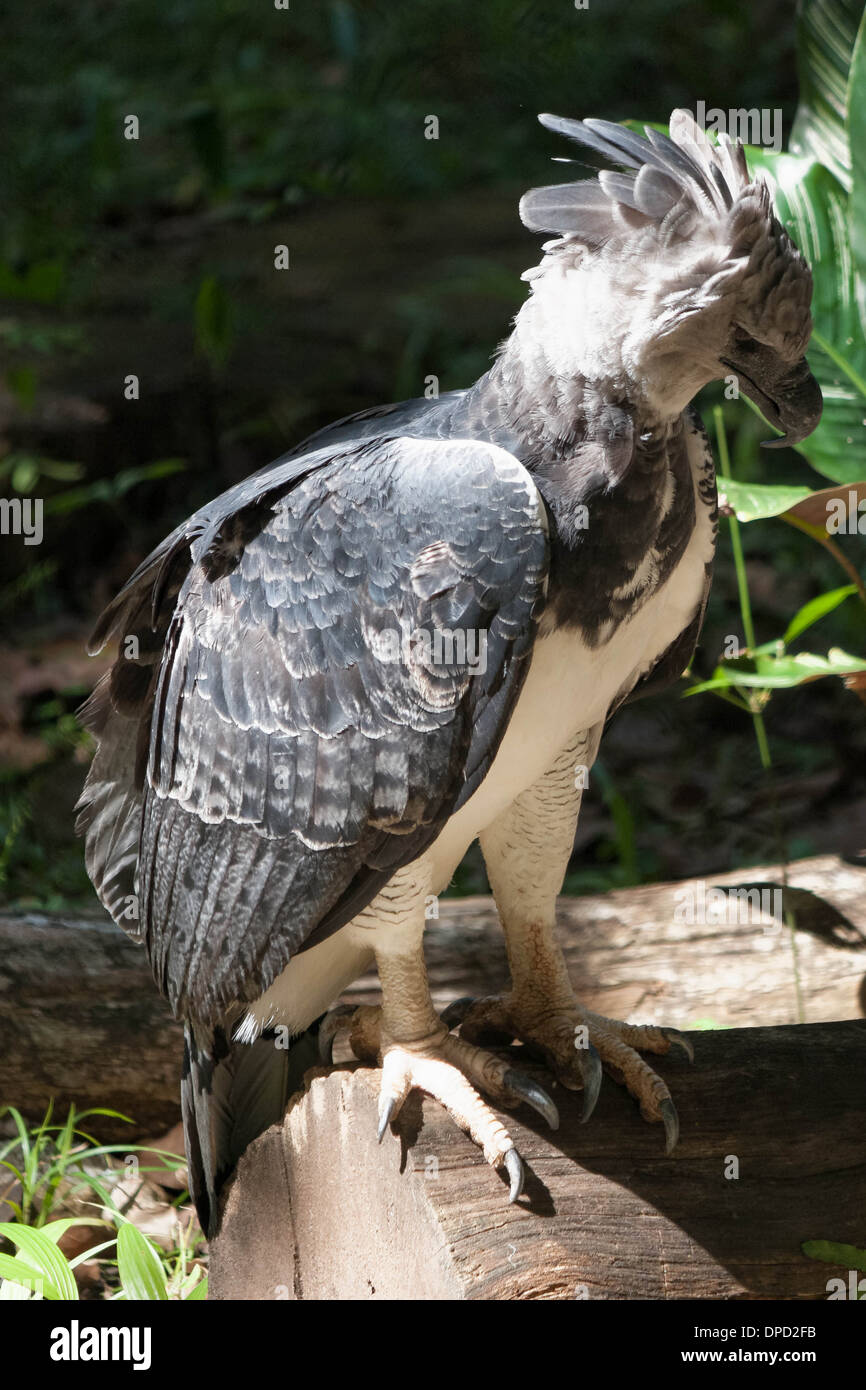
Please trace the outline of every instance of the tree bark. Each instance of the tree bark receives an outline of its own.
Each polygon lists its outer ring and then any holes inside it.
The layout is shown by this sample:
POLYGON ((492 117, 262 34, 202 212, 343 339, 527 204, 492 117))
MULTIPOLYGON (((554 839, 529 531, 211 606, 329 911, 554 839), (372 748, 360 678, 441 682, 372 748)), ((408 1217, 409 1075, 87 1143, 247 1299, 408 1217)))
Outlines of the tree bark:
POLYGON ((675 1156, 665 1157, 662 1129, 646 1124, 625 1092, 606 1077, 597 1109, 586 1126, 579 1123, 580 1098, 554 1088, 563 1123, 555 1134, 525 1106, 506 1119, 527 1168, 526 1192, 514 1206, 507 1204, 507 1185, 437 1104, 411 1095, 380 1148, 375 1139, 378 1073, 365 1069, 308 1073, 308 1092, 294 1101, 283 1124, 266 1132, 248 1149, 228 1190, 222 1230, 212 1245, 210 1295, 213 1299, 794 1299, 827 1298, 829 1279, 849 1280, 849 1269, 806 1257, 803 1241, 826 1240, 864 1246, 866 1200, 866 1024, 858 1022, 693 1033, 696 1059, 691 1068, 683 1054, 656 1059, 680 1109, 681 1137, 675 1156))

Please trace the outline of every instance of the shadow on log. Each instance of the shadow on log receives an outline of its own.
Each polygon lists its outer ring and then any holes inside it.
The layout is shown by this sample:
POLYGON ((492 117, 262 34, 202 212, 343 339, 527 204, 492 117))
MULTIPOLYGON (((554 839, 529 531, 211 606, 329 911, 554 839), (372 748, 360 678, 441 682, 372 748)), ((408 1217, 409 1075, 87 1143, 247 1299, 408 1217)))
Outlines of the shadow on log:
POLYGON ((281 1128, 271 1128, 247 1151, 228 1190, 222 1231, 212 1247, 210 1290, 214 1299, 796 1299, 827 1298, 827 1280, 849 1272, 804 1256, 801 1243, 814 1238, 863 1246, 866 1235, 866 1023, 854 1022, 694 1033, 695 1063, 671 1056, 655 1060, 680 1109, 681 1137, 675 1156, 666 1158, 661 1127, 645 1124, 629 1097, 607 1077, 590 1123, 579 1125, 580 1098, 554 1087, 563 1123, 554 1135, 524 1107, 508 1116, 508 1125, 527 1166, 527 1189, 517 1204, 509 1207, 505 1182, 435 1103, 412 1095, 380 1148, 375 1141, 378 1074, 365 1068, 308 1073, 308 1092, 294 1101, 281 1128))

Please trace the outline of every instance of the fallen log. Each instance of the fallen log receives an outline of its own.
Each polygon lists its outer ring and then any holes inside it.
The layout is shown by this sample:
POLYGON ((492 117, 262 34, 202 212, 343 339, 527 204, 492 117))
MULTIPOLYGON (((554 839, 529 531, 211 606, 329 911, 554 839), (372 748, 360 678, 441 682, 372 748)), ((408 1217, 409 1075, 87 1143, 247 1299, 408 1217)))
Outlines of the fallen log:
POLYGON ((144 952, 104 915, 73 918, 32 914, 0 916, 0 1104, 15 1104, 30 1121, 40 1119, 53 1098, 56 1116, 64 1118, 70 1102, 80 1109, 96 1106, 116 1110, 135 1121, 130 1125, 95 1116, 87 1127, 104 1139, 123 1140, 162 1133, 179 1119, 179 1079, 182 1056, 182 1032, 156 989, 144 952))
MULTIPOLYGON (((587 1006, 614 1017, 694 1028, 828 1021, 866 1013, 866 870, 830 854, 791 864, 781 905, 795 917, 793 930, 773 917, 750 914, 729 922, 689 922, 689 904, 708 889, 769 885, 768 892, 781 888, 784 876, 776 865, 696 881, 648 886, 588 897, 559 899, 559 931, 577 993, 587 1006)), ((0 915, 0 1103, 15 1103, 31 1120, 40 1118, 52 1096, 59 1106, 108 1106, 134 1117, 135 1128, 94 1120, 94 1131, 108 1138, 154 1136, 179 1118, 178 1085, 182 1051, 181 1032, 155 988, 144 952, 104 915, 80 916, 8 913, 0 915)), ((441 900, 438 917, 429 921, 425 946, 434 1001, 440 1008, 461 995, 492 992, 508 980, 502 932, 490 897, 441 900)), ((343 997, 345 1002, 378 1002, 378 982, 372 974, 357 981, 343 997)))
POLYGON ((839 1023, 692 1033, 697 1056, 691 1068, 682 1053, 657 1060, 680 1109, 681 1139, 674 1157, 666 1158, 660 1127, 645 1124, 628 1095, 606 1078, 596 1111, 587 1125, 579 1124, 580 1099, 556 1087, 562 1123, 556 1134, 524 1107, 506 1119, 528 1168, 525 1195, 509 1207, 503 1181, 436 1103, 411 1095, 381 1147, 376 1142, 377 1073, 365 1068, 308 1073, 308 1090, 292 1102, 283 1124, 267 1131, 247 1151, 228 1190, 222 1229, 211 1249, 210 1298, 228 1299, 815 1299, 828 1297, 828 1279, 850 1280, 850 1269, 807 1258, 802 1242, 822 1239, 863 1247, 866 1242, 866 1023, 839 1023))

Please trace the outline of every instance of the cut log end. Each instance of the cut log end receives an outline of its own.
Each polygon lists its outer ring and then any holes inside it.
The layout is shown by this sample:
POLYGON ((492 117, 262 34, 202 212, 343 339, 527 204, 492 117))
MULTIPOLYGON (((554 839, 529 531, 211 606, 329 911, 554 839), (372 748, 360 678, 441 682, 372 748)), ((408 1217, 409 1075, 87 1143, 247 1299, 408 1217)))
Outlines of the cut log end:
POLYGON ((828 1280, 849 1272, 806 1257, 802 1242, 821 1239, 862 1246, 866 1184, 866 1023, 844 1023, 692 1033, 697 1058, 691 1068, 684 1056, 658 1060, 681 1114, 681 1138, 674 1157, 665 1157, 662 1127, 644 1123, 629 1097, 607 1077, 590 1124, 579 1124, 580 1097, 557 1091, 563 1125, 554 1135, 525 1108, 506 1120, 527 1167, 526 1193, 510 1207, 505 1183, 436 1103, 411 1095, 380 1149, 375 1140, 378 1075, 364 1068, 308 1073, 308 1092, 294 1102, 283 1124, 260 1137, 243 1158, 227 1193, 221 1232, 212 1245, 210 1288, 214 1299, 826 1299, 828 1280))

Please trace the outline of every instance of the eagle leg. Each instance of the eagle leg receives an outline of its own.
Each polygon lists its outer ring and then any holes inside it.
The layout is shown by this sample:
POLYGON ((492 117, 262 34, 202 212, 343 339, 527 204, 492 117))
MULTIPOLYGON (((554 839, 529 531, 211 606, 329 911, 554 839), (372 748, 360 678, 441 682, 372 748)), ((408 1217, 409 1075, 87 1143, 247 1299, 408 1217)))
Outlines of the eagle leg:
POLYGON ((673 1030, 622 1023, 588 1011, 575 999, 564 958, 555 935, 556 901, 572 850, 586 771, 594 761, 601 733, 600 725, 575 736, 544 776, 519 796, 479 837, 504 932, 512 982, 511 992, 453 1006, 444 1015, 451 1027, 461 1022, 461 1038, 476 1045, 520 1041, 539 1052, 564 1087, 584 1090, 583 1120, 591 1113, 599 1088, 602 1066, 638 1100, 644 1119, 665 1125, 667 1152, 671 1152, 678 1138, 678 1119, 668 1087, 639 1053, 665 1054, 675 1043, 691 1053, 690 1043, 673 1030))
MULTIPOLYGON (((443 1020, 454 1025, 461 1023, 460 1039, 476 1044, 499 1044, 516 1038, 533 1050, 539 1050, 563 1087, 585 1090, 583 1120, 592 1112, 601 1072, 587 1062, 595 1053, 606 1071, 638 1100, 643 1119, 664 1124, 668 1154, 675 1148, 679 1132, 677 1113, 667 1085, 639 1053, 663 1054, 680 1045, 692 1061, 693 1051, 690 1042, 674 1029, 620 1022, 585 1009, 574 998, 569 987, 553 999, 533 980, 503 996, 492 996, 475 1001, 462 1000, 445 1011, 443 1020)), ((559 953, 555 941, 549 940, 549 949, 559 953)))
POLYGON ((555 1103, 539 1085, 513 1065, 453 1034, 432 1008, 420 944, 417 950, 397 956, 376 951, 383 994, 383 1005, 336 1011, 322 1025, 331 1044, 337 1031, 348 1028, 350 1046, 359 1060, 378 1063, 382 1067, 378 1119, 378 1136, 381 1140, 412 1088, 420 1089, 440 1102, 460 1128, 472 1138, 492 1166, 505 1168, 509 1179, 509 1202, 515 1201, 523 1188, 523 1165, 510 1134, 480 1094, 481 1090, 502 1108, 511 1109, 521 1102, 529 1104, 556 1130, 560 1121, 555 1103))

